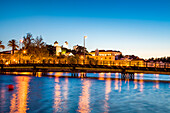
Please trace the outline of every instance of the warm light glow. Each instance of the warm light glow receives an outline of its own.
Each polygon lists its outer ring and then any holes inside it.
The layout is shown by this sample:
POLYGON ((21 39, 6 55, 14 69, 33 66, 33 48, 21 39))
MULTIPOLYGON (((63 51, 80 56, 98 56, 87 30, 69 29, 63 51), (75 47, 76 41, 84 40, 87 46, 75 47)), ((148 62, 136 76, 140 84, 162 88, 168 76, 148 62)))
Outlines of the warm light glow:
POLYGON ((115 90, 118 90, 119 89, 118 85, 119 81, 118 78, 119 74, 117 73, 115 73, 115 90))
POLYGON ((41 77, 42 76, 42 72, 37 72, 36 75, 36 77, 41 77))
POLYGON ((105 74, 110 78, 111 74, 110 72, 108 73, 105 74))
POLYGON ((9 63, 10 62, 6 62, 5 65, 8 65, 9 63))
POLYGON ((84 36, 85 40, 87 37, 88 36, 84 36))
POLYGON ((137 79, 134 79, 134 85, 135 83, 134 89, 137 89, 138 85, 137 86, 137 82, 138 84, 137 79))
MULTIPOLYGON (((58 77, 63 75, 63 72, 56 72, 55 71, 54 76, 58 77)), ((50 74, 52 74, 51 72, 50 74)))
POLYGON ((23 50, 23 53, 26 54, 26 50, 23 50))
POLYGON ((120 78, 119 83, 120 83, 119 86, 119 92, 121 92, 122 82, 120 78))
POLYGON ((19 72, 19 74, 27 75, 31 75, 33 73, 31 72, 19 72))
POLYGON ((143 90, 144 85, 143 76, 145 74, 142 73, 138 75, 140 75, 140 82, 139 80, 140 88, 141 93, 143 90))
POLYGON ((23 40, 20 40, 20 43, 23 43, 23 40))
POLYGON ((107 79, 105 83, 106 83, 105 86, 105 101, 104 105, 105 107, 105 111, 108 112, 108 110, 109 106, 107 101, 109 100, 109 94, 111 91, 111 80, 107 79))
POLYGON ((97 79, 101 80, 104 80, 104 73, 99 73, 99 78, 97 79))
POLYGON ((59 79, 57 76, 55 79, 56 84, 55 82, 55 86, 54 99, 54 106, 53 106, 55 110, 54 111, 54 112, 58 112, 60 110, 61 100, 61 88, 59 83, 59 79))
POLYGON ((27 106, 28 102, 28 98, 29 88, 29 84, 30 78, 28 77, 21 77, 19 76, 15 79, 17 80, 16 91, 17 92, 13 93, 12 98, 10 103, 11 103, 10 109, 10 113, 15 113, 13 112, 20 113, 26 113, 29 108, 27 108, 28 104, 27 106))
POLYGON ((90 96, 90 89, 89 89, 91 85, 90 81, 86 79, 84 79, 82 85, 82 92, 80 98, 79 96, 79 101, 78 112, 81 113, 89 113, 90 111, 90 107, 89 102, 90 104, 89 100, 90 96))
POLYGON ((80 58, 83 59, 84 58, 81 54, 80 58))

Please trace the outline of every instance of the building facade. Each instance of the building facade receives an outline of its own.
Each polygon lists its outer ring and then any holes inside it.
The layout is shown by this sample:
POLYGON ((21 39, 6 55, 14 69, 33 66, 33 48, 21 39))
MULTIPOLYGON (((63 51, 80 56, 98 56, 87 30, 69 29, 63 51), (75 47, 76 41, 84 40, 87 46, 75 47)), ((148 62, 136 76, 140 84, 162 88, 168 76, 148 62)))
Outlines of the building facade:
POLYGON ((94 59, 98 61, 98 64, 102 65, 105 64, 109 64, 113 63, 114 60, 115 62, 115 57, 122 54, 120 51, 106 50, 101 50, 95 49, 97 50, 93 51, 90 52, 91 56, 89 56, 89 57, 94 59))

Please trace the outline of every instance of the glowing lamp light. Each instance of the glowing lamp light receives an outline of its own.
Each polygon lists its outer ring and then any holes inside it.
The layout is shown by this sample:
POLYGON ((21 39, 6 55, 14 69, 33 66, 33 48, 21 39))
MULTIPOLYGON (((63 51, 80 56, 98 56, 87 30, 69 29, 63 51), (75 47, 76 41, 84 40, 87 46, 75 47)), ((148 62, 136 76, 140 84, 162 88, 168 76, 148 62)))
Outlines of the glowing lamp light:
POLYGON ((82 56, 79 58, 83 59, 85 57, 82 56))
POLYGON ((5 65, 8 65, 10 63, 6 62, 5 65))
POLYGON ((23 40, 20 40, 20 43, 23 43, 23 40))
POLYGON ((88 36, 84 36, 85 40, 87 37, 88 36))
POLYGON ((24 50, 23 53, 26 54, 26 50, 24 50))

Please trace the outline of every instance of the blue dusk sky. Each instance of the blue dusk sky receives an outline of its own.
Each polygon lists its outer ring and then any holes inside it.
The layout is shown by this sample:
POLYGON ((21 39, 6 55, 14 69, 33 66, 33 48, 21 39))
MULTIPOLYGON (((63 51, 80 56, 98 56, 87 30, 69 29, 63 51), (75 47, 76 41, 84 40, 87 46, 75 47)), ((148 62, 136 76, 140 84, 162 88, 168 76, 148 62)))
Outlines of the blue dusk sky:
MULTIPOLYGON (((86 46, 89 52, 96 49, 102 49, 117 50, 121 51, 124 55, 128 55, 133 54, 144 58, 155 57, 170 56, 170 0, 0 0, 0 40, 6 45, 9 40, 14 39, 19 40, 28 33, 32 33, 34 37, 41 35, 47 44, 52 44, 56 41, 58 41, 59 45, 63 45, 66 40, 69 44, 69 48, 71 48, 75 45, 83 45, 83 36, 89 36, 86 40, 86 46)), ((6 47, 6 50, 10 50, 12 48, 6 47)))

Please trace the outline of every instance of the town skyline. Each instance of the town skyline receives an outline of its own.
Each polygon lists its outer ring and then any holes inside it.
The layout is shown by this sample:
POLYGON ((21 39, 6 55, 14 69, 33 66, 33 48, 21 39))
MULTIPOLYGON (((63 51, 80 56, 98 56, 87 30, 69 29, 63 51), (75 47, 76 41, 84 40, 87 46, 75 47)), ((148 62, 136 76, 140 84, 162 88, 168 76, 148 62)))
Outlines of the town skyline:
MULTIPOLYGON (((131 53, 133 54, 126 52, 128 53, 125 52, 125 53, 120 50, 119 49, 109 48, 102 48, 98 47, 98 48, 96 46, 96 49, 91 49, 86 46, 86 47, 88 51, 89 52, 94 51, 98 49, 98 50, 110 50, 117 51, 121 51, 123 56, 124 55, 134 55, 139 57, 140 58, 146 59, 153 58, 158 58, 169 57, 169 55, 165 56, 167 55, 163 56, 153 56, 149 57, 151 56, 146 57, 142 57, 134 53, 135 54, 131 53)), ((7 47, 8 43, 7 41, 5 44, 3 40, 0 41, 2 41, 2 45, 6 46, 5 47, 5 49, 2 49, 1 47, 0 52, 6 51, 8 51, 12 50, 12 48, 8 46, 7 47)), ((68 49, 73 49, 73 47, 77 45, 81 46, 85 46, 82 44, 84 43, 82 39, 82 43, 76 44, 70 43, 72 44, 71 46, 69 41, 68 44, 68 49)), ((61 40, 63 41, 59 40, 61 41, 56 40, 59 44, 59 45, 64 47, 64 45, 67 40, 61 40)), ((44 42, 45 42, 45 44, 54 46, 54 44, 55 40, 53 43, 46 43, 46 41, 44 41, 44 37, 41 35, 37 35, 41 37, 42 37, 44 42)), ((18 46, 22 47, 21 44, 23 43, 19 42, 24 39, 22 38, 21 38, 18 40, 17 40, 13 38, 15 40, 19 43, 17 43, 18 45, 18 46)), ((35 39, 37 36, 35 36, 32 34, 35 39)), ((18 50, 20 49, 19 47, 18 50)), ((86 44, 87 46, 87 43, 86 44)))
POLYGON ((96 49, 114 50, 118 50, 125 54, 133 54, 143 58, 160 57, 170 56, 170 44, 169 46, 170 38, 170 16, 168 12, 170 9, 170 2, 166 0, 161 1, 159 0, 154 1, 152 0, 141 2, 141 0, 137 1, 126 1, 124 0, 120 1, 114 0, 105 2, 101 0, 95 1, 97 0, 91 1, 88 0, 84 1, 79 1, 75 0, 74 2, 68 1, 55 1, 51 0, 47 2, 46 0, 40 1, 33 1, 31 0, 26 3, 19 0, 14 2, 15 1, 4 1, 0 1, 2 5, 1 9, 0 24, 0 40, 2 40, 5 46, 9 40, 14 39, 18 41, 27 33, 32 33, 34 37, 41 35, 46 43, 52 44, 57 40, 61 45, 67 40, 69 44, 69 48, 72 48, 76 44, 83 45, 83 37, 87 35, 86 46, 88 51, 92 51, 96 49), (102 6, 102 10, 100 9, 102 6))

